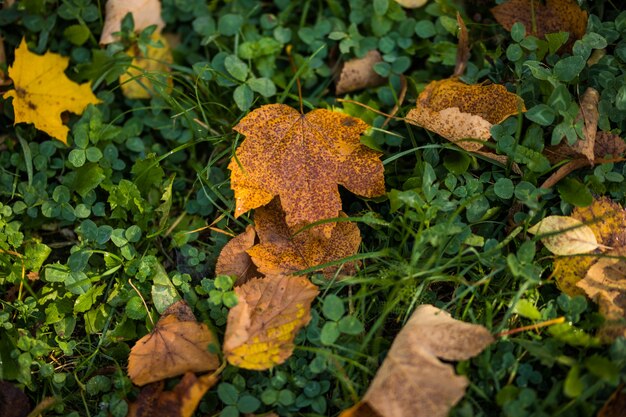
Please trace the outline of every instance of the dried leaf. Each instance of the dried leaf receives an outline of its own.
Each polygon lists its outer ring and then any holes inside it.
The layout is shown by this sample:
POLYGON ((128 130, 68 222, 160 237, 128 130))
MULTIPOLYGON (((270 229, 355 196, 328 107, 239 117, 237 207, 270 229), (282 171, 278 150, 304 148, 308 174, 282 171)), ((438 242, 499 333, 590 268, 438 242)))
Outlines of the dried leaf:
POLYGON ((184 300, 175 303, 166 310, 151 332, 139 340, 132 349, 129 357, 128 374, 134 384, 141 386, 153 382, 190 372, 202 372, 216 369, 220 365, 217 355, 209 352, 209 345, 218 343, 206 324, 197 322, 191 310, 184 300))
POLYGON ((446 417, 450 410, 463 396, 468 382, 465 377, 455 375, 453 366, 442 362, 438 358, 448 361, 468 359, 478 354, 487 346, 493 342, 493 338, 487 329, 481 326, 462 322, 454 319, 447 313, 430 305, 423 305, 418 307, 394 341, 384 361, 363 398, 358 404, 342 413, 340 417, 446 417))
POLYGON ((594 149, 599 115, 598 108, 598 104, 600 96, 597 90, 589 87, 582 96, 580 103, 580 109, 576 121, 581 120, 585 121, 583 131, 584 135, 584 139, 578 139, 572 146, 573 149, 580 154, 585 156, 592 165, 595 159, 594 149))
POLYGON ((152 34, 153 41, 161 41, 162 47, 147 46, 147 55, 143 55, 137 45, 131 47, 127 54, 133 58, 132 62, 126 73, 120 76, 119 82, 124 96, 133 99, 145 99, 150 98, 155 95, 155 85, 164 84, 154 77, 162 77, 165 84, 160 87, 167 92, 171 92, 173 85, 173 79, 165 74, 171 72, 171 66, 173 59, 170 47, 168 41, 165 37, 158 34, 152 34))
POLYGON ((345 62, 341 69, 339 77, 336 86, 336 95, 340 95, 362 89, 379 86, 386 80, 374 71, 374 65, 379 62, 382 62, 382 55, 376 50, 371 50, 362 58, 356 58, 345 62))
MULTIPOLYGON (((358 195, 368 197, 381 196, 384 192, 383 166, 379 158, 380 154, 362 145, 359 140, 360 134, 368 127, 363 121, 340 113, 322 109, 315 110, 305 115, 286 105, 272 103, 255 110, 242 119, 235 129, 246 137, 229 166, 231 172, 231 187, 235 190, 236 205, 235 212, 236 216, 266 204, 275 196, 280 196, 282 206, 286 213, 286 221, 292 231, 296 231, 303 226, 319 220, 337 217, 342 206, 337 185, 341 185, 358 195)), ((328 238, 331 233, 334 224, 327 224, 319 227, 328 238)))
POLYGON ((429 0, 394 0, 403 7, 412 9, 413 8, 417 8, 421 7, 426 4, 429 0))
POLYGON ((616 389, 611 396, 600 410, 597 415, 597 417, 623 417, 626 410, 626 396, 625 387, 622 382, 616 389))
POLYGON ((582 10, 575 0, 547 0, 545 5, 535 0, 509 0, 491 9, 492 13, 496 19, 506 30, 510 31, 514 23, 519 22, 524 24, 527 33, 534 35, 541 39, 547 34, 563 31, 571 34, 565 48, 570 49, 575 41, 582 38, 586 32, 588 13, 582 10))
POLYGON ((467 85, 454 78, 431 82, 418 97, 416 107, 409 112, 406 117, 408 122, 432 131, 455 143, 459 146, 469 151, 476 151, 483 147, 484 143, 491 137, 490 129, 493 124, 498 124, 510 116, 525 110, 522 99, 516 95, 508 92, 504 86, 495 84, 487 85, 467 85))
POLYGON ((603 340, 611 341, 620 336, 626 336, 626 327, 625 323, 626 317, 626 259, 626 247, 622 247, 608 253, 608 257, 602 258, 592 265, 584 278, 575 285, 584 291, 587 296, 599 305, 599 310, 606 320, 600 331, 600 336, 603 340))
POLYGON ((32 409, 28 398, 23 391, 19 389, 9 382, 0 380, 0 417, 26 417, 32 409))
POLYGON ((626 152, 626 144, 620 136, 609 132, 598 131, 596 135, 596 141, 594 149, 595 158, 599 159, 611 157, 622 157, 626 152))
POLYGON ((64 72, 68 65, 70 59, 55 53, 48 52, 42 56, 31 53, 28 48, 24 38, 19 46, 15 51, 15 61, 9 69, 9 75, 13 80, 15 90, 11 90, 4 94, 3 98, 13 97, 13 105, 15 116, 15 124, 24 122, 34 124, 36 128, 45 132, 52 137, 66 143, 69 130, 62 122, 61 113, 65 111, 81 114, 89 104, 97 104, 101 101, 91 92, 91 86, 87 83, 79 85, 68 79, 64 72))
POLYGON ((240 285, 255 277, 259 277, 260 275, 250 256, 246 251, 254 246, 256 238, 256 233, 254 227, 248 225, 245 232, 235 237, 228 242, 221 251, 216 264, 216 275, 227 275, 236 277, 235 286, 240 285))
POLYGON ((121 31, 121 23, 126 14, 131 13, 133 16, 135 32, 139 32, 151 25, 156 25, 158 33, 166 26, 161 17, 161 4, 159 0, 107 0, 105 14, 105 21, 100 40, 100 44, 105 45, 120 39, 113 33, 121 31))
MULTIPOLYGON (((591 205, 584 207, 576 207, 570 216, 586 224, 593 232, 599 245, 611 247, 618 247, 626 245, 626 214, 621 205, 612 201, 606 197, 593 200, 591 205)), ((571 296, 583 294, 582 290, 576 286, 577 282, 584 278, 588 270, 602 255, 585 255, 573 257, 556 257, 553 264, 554 276, 561 291, 571 296)))
POLYGON ((467 66, 470 54, 469 39, 467 28, 459 12, 457 10, 457 17, 456 15, 457 23, 459 28, 457 49, 455 69, 453 75, 454 77, 458 77, 463 75, 467 66))
POLYGON ((299 276, 269 276, 253 279, 235 289, 239 303, 229 311, 223 347, 224 354, 229 363, 242 368, 256 370, 265 370, 282 363, 292 354, 294 347, 293 341, 298 331, 310 321, 310 307, 318 292, 317 287, 309 282, 307 278, 299 276))
POLYGON ((127 417, 191 417, 195 411, 200 401, 204 395, 218 380, 217 376, 209 374, 198 377, 188 371, 172 391, 163 391, 164 385, 163 381, 156 382, 143 387, 134 403, 129 404, 129 408, 127 417))
POLYGON ((547 216, 528 230, 528 233, 539 235, 541 241, 549 251, 556 255, 571 255, 591 252, 598 248, 598 242, 591 228, 575 218, 567 216, 547 216))
MULTIPOLYGON (((314 233, 309 229, 300 232, 295 235, 291 233, 285 221, 285 216, 278 199, 274 199, 269 205, 256 209, 254 217, 256 228, 260 243, 249 249, 248 253, 260 271, 267 275, 287 275, 322 264, 338 260, 356 254, 361 241, 360 233, 356 224, 349 222, 338 222, 329 239, 314 233)), ((347 263, 341 269, 342 275, 351 275, 355 269, 354 263, 347 263)), ((323 269, 323 274, 331 279, 339 267, 331 266, 323 269)))

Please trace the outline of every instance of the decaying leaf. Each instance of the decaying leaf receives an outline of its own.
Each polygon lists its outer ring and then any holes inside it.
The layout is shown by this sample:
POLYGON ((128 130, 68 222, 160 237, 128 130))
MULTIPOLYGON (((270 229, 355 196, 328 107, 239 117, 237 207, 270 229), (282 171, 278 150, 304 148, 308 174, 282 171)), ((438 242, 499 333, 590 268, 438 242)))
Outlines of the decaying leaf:
POLYGON ((592 252, 599 247, 596 237, 591 228, 579 220, 575 218, 567 216, 553 216, 546 217, 532 227, 528 229, 528 233, 539 235, 541 241, 549 251, 556 255, 572 255, 592 252))
POLYGON ((158 34, 153 34, 153 41, 160 42, 163 47, 147 46, 147 54, 144 56, 136 44, 126 53, 133 58, 132 62, 126 73, 121 75, 119 80, 122 91, 125 96, 132 99, 146 99, 152 97, 155 93, 155 85, 161 84, 162 89, 167 92, 171 92, 173 85, 173 81, 171 77, 163 75, 170 72, 173 60, 170 47, 168 41, 165 37, 158 34), (154 77, 160 77, 158 80, 154 77))
POLYGON ((426 4, 429 0, 394 0, 403 7, 408 8, 417 8, 421 7, 426 4))
POLYGON ((596 417, 623 417, 626 409, 626 395, 625 386, 622 382, 616 389, 611 396, 603 406, 598 413, 596 417))
MULTIPOLYGON (((606 196, 593 201, 591 205, 584 207, 576 207, 570 215, 588 226, 593 232, 599 245, 610 247, 618 247, 626 245, 626 214, 621 205, 612 201, 606 196)), ((577 282, 584 278, 589 268, 603 255, 599 254, 570 257, 556 257, 553 264, 554 276, 559 287, 563 292, 571 296, 583 294, 582 290, 576 286, 577 282)))
POLYGON ((256 233, 254 227, 249 225, 243 233, 235 237, 228 242, 221 251, 216 264, 216 275, 227 275, 236 277, 235 286, 240 285, 255 277, 259 277, 260 275, 250 256, 246 251, 254 246, 256 238, 256 233))
POLYGON ((366 88, 375 87, 381 85, 386 80, 374 71, 374 65, 379 62, 382 62, 382 55, 376 50, 371 50, 362 58, 356 58, 345 62, 341 69, 336 86, 336 94, 340 95, 366 88))
POLYGON ((463 396, 468 382, 464 376, 456 376, 452 365, 441 362, 438 358, 448 361, 465 360, 477 355, 486 347, 493 342, 493 338, 487 329, 481 326, 462 322, 454 319, 447 313, 430 305, 423 305, 418 307, 394 341, 385 359, 362 400, 350 409, 343 412, 339 417, 446 417, 450 410, 463 396))
POLYGON ((224 354, 229 363, 242 368, 256 370, 265 370, 282 363, 292 354, 294 347, 293 341, 298 331, 310 321, 310 307, 318 292, 317 287, 309 282, 307 278, 299 276, 268 276, 263 278, 255 278, 236 288, 235 291, 238 297, 238 304, 229 311, 223 347, 224 354))
POLYGON ((0 416, 5 417, 24 417, 28 416, 31 410, 31 406, 27 396, 23 391, 19 389, 9 382, 0 380, 0 416))
POLYGON ((522 99, 516 95, 507 91, 504 86, 495 84, 487 85, 468 85, 454 78, 431 82, 418 97, 416 107, 409 112, 406 117, 408 122, 432 131, 455 143, 459 146, 469 151, 476 151, 482 148, 485 142, 491 137, 490 130, 492 126, 525 109, 522 99))
MULTIPOLYGON (((256 229, 260 242, 247 251, 260 271, 267 275, 287 275, 322 264, 341 259, 356 254, 361 241, 360 233, 357 225, 351 222, 338 222, 329 239, 312 233, 310 228, 293 235, 285 222, 285 215, 281 208, 279 199, 274 199, 271 203, 256 210, 254 217, 256 229)), ((355 267, 354 263, 346 263, 341 270, 342 275, 349 275, 354 272, 355 267)), ((331 278, 339 267, 331 266, 323 269, 324 276, 331 278)))
MULTIPOLYGON (((368 198, 384 194, 383 167, 378 153, 360 144, 359 136, 368 127, 363 121, 338 112, 321 109, 315 110, 305 115, 288 106, 280 104, 270 104, 255 110, 242 119, 234 129, 246 137, 229 166, 231 173, 231 186, 235 192, 236 205, 235 216, 269 203, 274 196, 280 196, 287 223, 294 232, 303 226, 319 220, 337 217, 341 208, 338 184, 357 194, 368 198)), ((320 228, 326 236, 330 236, 334 223, 316 227, 320 228)))
POLYGON ((594 152, 595 158, 598 159, 613 157, 622 157, 626 152, 626 144, 622 138, 618 135, 611 132, 597 131, 594 152))
POLYGON ((197 322, 191 310, 185 301, 181 301, 175 303, 166 310, 155 326, 152 332, 140 339, 130 351, 128 367, 128 374, 134 384, 141 386, 153 382, 190 372, 202 372, 216 369, 219 365, 219 360, 216 354, 209 352, 209 344, 217 345, 217 340, 206 324, 197 322))
POLYGON ((163 391, 164 387, 164 381, 156 382, 143 387, 135 401, 129 405, 127 417, 191 417, 195 411, 200 401, 204 395, 218 380, 217 376, 212 374, 208 374, 198 377, 191 372, 187 372, 181 380, 172 391, 163 391))
POLYGON ((459 28, 457 50, 455 68, 453 75, 455 77, 459 77, 463 75, 467 66, 469 59, 470 55, 469 36, 467 28, 459 12, 457 10, 457 17, 456 15, 457 23, 459 28))
POLYGON ((546 0, 545 5, 538 0, 509 0, 491 9, 492 13, 496 19, 506 30, 510 31, 514 23, 519 22, 524 24, 527 33, 543 39, 546 34, 560 32, 569 32, 570 36, 565 47, 570 48, 576 40, 581 39, 586 32, 588 13, 583 11, 575 0, 546 0))
POLYGON ((133 17, 135 31, 139 32, 151 25, 156 25, 158 33, 164 28, 165 24, 161 17, 161 5, 160 0, 107 0, 105 12, 105 21, 100 40, 100 44, 105 45, 113 42, 119 39, 113 34, 121 31, 121 23, 126 14, 131 13, 133 17))
POLYGON ((100 102, 91 91, 91 87, 89 83, 79 85, 68 79, 64 72, 69 63, 69 58, 54 53, 48 52, 42 56, 31 53, 28 48, 24 38, 19 46, 15 51, 15 60, 8 72, 13 81, 15 89, 5 93, 3 98, 13 97, 13 105, 15 116, 15 123, 33 123, 36 128, 45 132, 52 137, 66 143, 69 130, 62 122, 61 113, 65 111, 81 114, 89 104, 96 104, 100 102))
POLYGON ((599 310, 606 320, 601 329, 599 335, 604 340, 611 341, 620 336, 626 337, 626 247, 622 247, 608 253, 589 268, 585 277, 577 283, 577 287, 581 288, 587 296, 599 305, 599 310))

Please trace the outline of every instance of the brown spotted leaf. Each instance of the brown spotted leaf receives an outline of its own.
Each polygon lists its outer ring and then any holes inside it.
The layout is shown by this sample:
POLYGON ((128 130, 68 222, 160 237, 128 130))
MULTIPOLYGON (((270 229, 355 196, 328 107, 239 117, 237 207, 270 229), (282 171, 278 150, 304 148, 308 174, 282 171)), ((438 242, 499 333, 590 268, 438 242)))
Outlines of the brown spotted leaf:
MULTIPOLYGON (((260 243, 251 248, 247 252, 260 271, 267 275, 287 275, 322 264, 342 259, 357 253, 361 240, 359 229, 353 222, 338 222, 329 239, 314 233, 309 228, 293 235, 286 224, 285 215, 281 208, 279 199, 275 199, 268 205, 257 209, 254 216, 255 224, 260 243)), ((353 263, 347 263, 342 267, 332 266, 324 268, 322 271, 326 277, 331 278, 339 268, 342 275, 351 275, 356 267, 353 263)))
POLYGON ((224 354, 229 363, 242 368, 254 370, 265 370, 282 363, 290 357, 294 348, 293 341, 298 331, 310 321, 310 307, 318 292, 318 288, 303 276, 286 276, 282 275, 253 279, 234 289, 238 297, 238 304, 229 311, 223 347, 224 354))
POLYGON ((465 360, 477 355, 486 347, 493 342, 493 338, 487 329, 481 326, 462 322, 454 319, 447 313, 430 305, 423 305, 418 307, 394 341, 385 359, 361 401, 350 409, 343 412, 340 417, 446 417, 450 410, 463 396, 468 382, 465 377, 456 375, 453 366, 440 360, 450 361, 465 360))
POLYGON ((376 50, 371 50, 362 58, 356 58, 343 63, 336 86, 336 94, 339 95, 367 88, 379 86, 386 80, 374 71, 374 65, 382 61, 382 55, 376 50))
POLYGON ((246 251, 254 246, 256 238, 256 233, 254 227, 249 225, 243 233, 230 240, 224 247, 218 257, 215 271, 216 275, 227 275, 236 277, 235 285, 240 285, 251 279, 260 275, 250 256, 246 251))
POLYGON ((588 13, 583 11, 575 0, 546 0, 545 5, 536 0, 509 0, 491 9, 492 13, 496 19, 506 30, 510 31, 514 23, 519 22, 524 24, 527 33, 543 39, 546 34, 560 32, 569 32, 569 38, 565 48, 570 48, 576 40, 581 39, 586 32, 588 13))
POLYGON ((185 301, 181 301, 175 303, 166 310, 155 326, 152 332, 140 339, 130 351, 128 366, 128 374, 133 383, 140 386, 189 372, 202 372, 216 369, 220 363, 217 355, 209 352, 209 346, 218 344, 215 337, 206 324, 197 322, 191 310, 185 301))
POLYGON ((576 284, 578 288, 582 289, 588 297, 599 305, 599 310, 606 320, 600 331, 600 337, 605 340, 611 341, 620 336, 626 336, 626 282, 626 247, 621 247, 607 254, 611 257, 603 257, 590 267, 585 277, 576 284))
MULTIPOLYGON (((383 166, 379 158, 380 154, 360 144, 360 135, 369 127, 363 121, 338 112, 321 109, 315 110, 305 115, 288 106, 280 104, 270 104, 255 110, 242 119, 234 129, 246 137, 229 166, 231 173, 231 186, 235 192, 236 207, 235 212, 236 216, 269 203, 274 196, 280 196, 287 223, 292 231, 296 231, 301 227, 319 220, 338 217, 341 207, 338 185, 343 186, 354 193, 366 197, 375 197, 384 194, 383 166)), ((334 224, 320 226, 326 236, 330 236, 334 224)))
POLYGON ((127 417, 191 417, 194 413, 200 401, 204 395, 218 380, 217 376, 211 374, 207 374, 199 377, 188 371, 172 391, 163 391, 164 387, 164 381, 156 382, 143 387, 135 401, 129 405, 127 417))
POLYGON ((490 129, 494 124, 498 124, 510 116, 525 110, 522 99, 516 95, 507 91, 504 86, 495 84, 487 85, 468 85, 454 78, 431 82, 419 96, 415 107, 405 116, 408 122, 432 131, 455 143, 459 146, 469 151, 478 151, 491 136, 490 129))
POLYGON ((595 147, 594 148, 595 158, 598 159, 614 157, 623 157, 626 152, 626 144, 622 138, 618 135, 610 132, 598 131, 596 135, 595 147))

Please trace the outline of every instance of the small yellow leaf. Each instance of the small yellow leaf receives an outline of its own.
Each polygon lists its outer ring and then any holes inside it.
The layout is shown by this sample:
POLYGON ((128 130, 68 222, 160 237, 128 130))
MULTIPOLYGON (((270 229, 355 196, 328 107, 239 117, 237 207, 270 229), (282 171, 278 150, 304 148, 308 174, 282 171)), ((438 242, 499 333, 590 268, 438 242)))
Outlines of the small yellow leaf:
POLYGON ((147 54, 145 57, 136 45, 132 47, 127 53, 133 58, 132 62, 126 73, 121 75, 119 80, 123 94, 127 97, 133 99, 144 99, 151 98, 155 93, 155 85, 160 85, 165 92, 171 92, 173 85, 173 79, 167 75, 171 70, 171 66, 173 59, 168 41, 164 36, 153 34, 152 41, 161 41, 162 47, 147 46, 147 54))
POLYGON ((318 292, 317 286, 311 284, 307 278, 299 276, 268 276, 264 278, 255 278, 236 288, 235 291, 238 297, 238 304, 229 311, 223 347, 224 354, 229 363, 242 368, 254 370, 265 370, 282 363, 292 354, 294 347, 293 341, 298 331, 310 321, 310 307, 318 292))
POLYGON ((131 13, 133 17, 135 31, 139 32, 151 25, 156 25, 158 33, 164 28, 165 24, 161 17, 161 4, 160 0, 108 0, 106 4, 105 15, 105 21, 100 40, 100 44, 105 45, 114 42, 120 38, 113 34, 121 31, 121 23, 126 14, 131 13))
POLYGON ((69 130, 61 121, 61 112, 68 111, 80 115, 88 105, 100 103, 91 90, 91 86, 87 83, 80 85, 68 79, 64 72, 69 63, 69 58, 54 53, 48 52, 42 56, 31 53, 28 48, 24 38, 20 45, 15 51, 15 61, 9 69, 9 75, 13 80, 15 90, 11 90, 4 94, 3 98, 13 97, 13 105, 15 116, 15 123, 33 123, 36 128, 43 131, 52 137, 66 143, 69 130))
POLYGON ((549 251, 556 255, 570 255, 588 253, 598 248, 598 242, 591 228, 575 218, 567 216, 548 216, 532 227, 528 229, 528 233, 539 235, 541 241, 549 251))

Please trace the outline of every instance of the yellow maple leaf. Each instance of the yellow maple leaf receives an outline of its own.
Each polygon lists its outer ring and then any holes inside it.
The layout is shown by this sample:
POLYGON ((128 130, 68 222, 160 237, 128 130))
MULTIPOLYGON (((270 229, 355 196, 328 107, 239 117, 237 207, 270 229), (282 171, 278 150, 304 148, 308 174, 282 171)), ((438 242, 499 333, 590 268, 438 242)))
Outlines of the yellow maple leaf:
POLYGON ((15 116, 15 123, 33 123, 36 128, 45 132, 52 137, 67 144, 68 127, 62 124, 61 113, 66 110, 76 114, 82 114, 87 105, 100 103, 91 90, 90 83, 78 84, 72 81, 63 73, 69 62, 68 58, 52 52, 48 52, 42 56, 31 53, 28 48, 24 38, 20 45, 15 51, 15 60, 8 72, 14 83, 15 89, 4 94, 3 98, 13 97, 13 105, 15 116))

